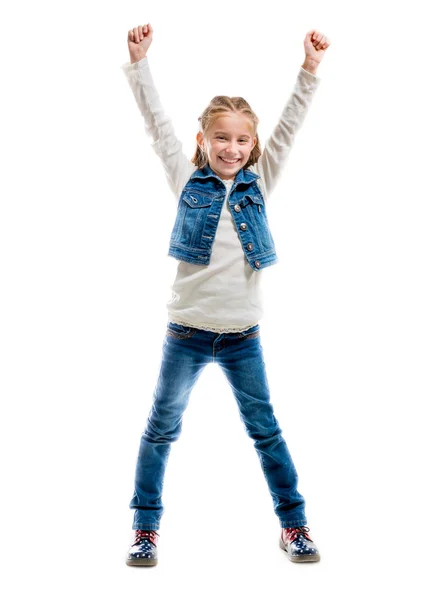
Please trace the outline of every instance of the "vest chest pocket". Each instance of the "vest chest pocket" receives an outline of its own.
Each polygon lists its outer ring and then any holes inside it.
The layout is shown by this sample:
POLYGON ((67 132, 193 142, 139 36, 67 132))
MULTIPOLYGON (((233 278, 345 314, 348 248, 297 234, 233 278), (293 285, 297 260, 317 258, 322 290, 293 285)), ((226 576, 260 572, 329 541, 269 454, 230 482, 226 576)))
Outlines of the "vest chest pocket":
POLYGON ((187 190, 183 192, 181 199, 177 221, 173 235, 173 239, 180 244, 190 247, 201 247, 202 236, 214 198, 213 196, 203 192, 187 190))
POLYGON ((274 248, 274 241, 271 233, 267 216, 265 204, 263 196, 257 193, 253 194, 251 193, 244 196, 240 202, 240 204, 243 210, 242 215, 246 215, 256 229, 261 250, 266 251, 274 248))
POLYGON ((212 205, 213 197, 207 196, 203 193, 197 192, 185 192, 183 196, 183 200, 187 203, 190 208, 197 209, 207 208, 212 205))
POLYGON ((264 200, 261 195, 255 194, 245 194, 241 201, 239 203, 242 209, 249 205, 253 205, 255 210, 256 210, 260 213, 262 212, 264 205, 264 200))

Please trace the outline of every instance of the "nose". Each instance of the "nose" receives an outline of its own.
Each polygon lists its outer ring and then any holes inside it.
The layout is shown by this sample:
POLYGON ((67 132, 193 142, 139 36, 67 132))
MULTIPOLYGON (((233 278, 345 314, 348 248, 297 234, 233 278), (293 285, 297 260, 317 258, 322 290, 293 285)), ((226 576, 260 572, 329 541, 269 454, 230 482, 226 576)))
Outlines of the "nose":
POLYGON ((229 155, 235 156, 237 153, 238 146, 236 141, 230 140, 226 148, 226 154, 231 154, 229 155))

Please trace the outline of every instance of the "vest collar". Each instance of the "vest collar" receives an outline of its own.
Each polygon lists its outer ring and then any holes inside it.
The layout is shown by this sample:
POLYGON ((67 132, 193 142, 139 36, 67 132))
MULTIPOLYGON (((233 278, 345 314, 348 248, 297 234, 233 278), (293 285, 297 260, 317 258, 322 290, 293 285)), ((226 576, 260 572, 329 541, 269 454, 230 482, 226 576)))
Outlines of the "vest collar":
MULTIPOLYGON (((248 169, 241 168, 236 175, 234 181, 236 184, 240 183, 244 183, 249 184, 261 177, 248 169)), ((190 179, 205 179, 211 177, 213 177, 221 181, 220 177, 214 172, 208 164, 201 169, 198 169, 191 175, 190 179)))

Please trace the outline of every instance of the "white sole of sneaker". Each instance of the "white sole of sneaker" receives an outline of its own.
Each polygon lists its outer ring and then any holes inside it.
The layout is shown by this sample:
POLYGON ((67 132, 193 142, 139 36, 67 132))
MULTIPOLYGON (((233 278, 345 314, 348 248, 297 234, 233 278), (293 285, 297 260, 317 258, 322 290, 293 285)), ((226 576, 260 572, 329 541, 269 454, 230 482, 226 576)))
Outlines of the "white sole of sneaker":
POLYGON ((290 561, 295 562, 317 562, 321 559, 319 554, 306 555, 298 556, 300 555, 292 556, 288 553, 288 552, 286 547, 282 539, 280 538, 279 544, 281 549, 286 553, 290 561))
POLYGON ((129 566, 146 566, 144 567, 156 566, 158 562, 158 559, 149 559, 145 558, 129 559, 127 558, 125 562, 129 566))

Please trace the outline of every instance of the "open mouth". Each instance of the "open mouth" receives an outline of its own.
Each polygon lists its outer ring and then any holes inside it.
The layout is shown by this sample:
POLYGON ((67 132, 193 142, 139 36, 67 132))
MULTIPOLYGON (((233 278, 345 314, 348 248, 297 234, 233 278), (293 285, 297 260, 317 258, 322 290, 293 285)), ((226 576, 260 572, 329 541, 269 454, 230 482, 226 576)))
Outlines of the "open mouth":
POLYGON ((235 164, 240 161, 240 159, 236 159, 232 160, 226 159, 222 157, 218 157, 226 164, 232 165, 235 164))

